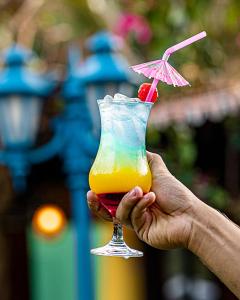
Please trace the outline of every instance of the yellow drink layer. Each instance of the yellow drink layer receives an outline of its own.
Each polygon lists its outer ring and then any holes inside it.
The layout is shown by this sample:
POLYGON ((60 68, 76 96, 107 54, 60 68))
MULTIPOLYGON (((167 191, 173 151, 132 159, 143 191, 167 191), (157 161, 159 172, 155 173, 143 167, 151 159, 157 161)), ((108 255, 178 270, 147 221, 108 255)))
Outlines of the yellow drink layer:
POLYGON ((136 151, 136 154, 131 153, 127 153, 121 154, 117 150, 115 155, 107 155, 106 151, 99 152, 104 154, 102 155, 98 155, 95 161, 94 166, 91 170, 89 175, 89 179, 90 187, 94 192, 98 194, 113 193, 122 193, 127 192, 136 186, 141 187, 144 193, 149 192, 151 185, 152 179, 151 174, 146 158, 144 154, 146 150, 136 151))
POLYGON ((90 186, 93 191, 98 194, 115 193, 122 193, 127 192, 133 188, 133 187, 137 186, 141 187, 144 193, 149 192, 151 185, 151 175, 150 171, 145 174, 139 174, 136 170, 128 168, 124 168, 118 171, 113 171, 112 173, 104 174, 99 175, 99 174, 94 175, 92 172, 90 175, 90 186))
POLYGON ((150 191, 152 179, 146 156, 145 143, 145 134, 148 116, 152 105, 150 103, 118 101, 119 102, 109 102, 102 100, 99 105, 101 116, 101 139, 99 149, 96 158, 89 175, 89 180, 90 188, 97 194, 123 193, 127 192, 136 186, 140 186, 145 194, 150 191))

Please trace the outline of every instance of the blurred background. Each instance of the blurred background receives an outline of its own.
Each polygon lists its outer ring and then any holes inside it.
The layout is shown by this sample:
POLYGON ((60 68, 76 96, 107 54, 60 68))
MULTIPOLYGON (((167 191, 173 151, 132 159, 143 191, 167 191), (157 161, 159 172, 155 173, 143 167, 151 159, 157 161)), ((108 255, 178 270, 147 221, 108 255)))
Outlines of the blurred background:
MULTIPOLYGON (((119 65, 123 59, 131 65, 159 58, 168 47, 203 30, 207 32, 207 38, 186 48, 171 56, 170 63, 191 83, 191 87, 180 88, 159 84, 160 101, 154 105, 149 122, 147 137, 147 148, 162 155, 172 173, 204 201, 226 214, 234 221, 240 225, 240 125, 239 118, 240 96, 240 59, 239 55, 240 43, 240 0, 147 0, 120 0, 116 1, 106 0, 0 0, 0 42, 1 54, 0 97, 1 164, 0 174, 0 300, 76 300, 116 300, 121 299, 130 300, 206 300, 228 300, 237 299, 192 254, 182 249, 163 251, 153 249, 140 242, 133 232, 126 231, 126 239, 129 245, 144 250, 144 257, 130 260, 89 256, 86 252, 89 242, 91 247, 106 243, 111 235, 112 225, 91 216, 89 221, 85 204, 85 193, 87 189, 87 174, 97 149, 97 136, 93 133, 98 121, 93 109, 95 96, 91 101, 91 92, 96 85, 98 89, 112 81, 94 79, 95 72, 89 57, 100 58, 102 52, 117 53, 115 58, 119 65), (104 30, 114 34, 117 42, 105 47, 88 38, 104 30), (23 106, 20 114, 18 109, 22 104, 18 97, 26 97, 46 98, 41 111, 32 105, 32 111, 23 106), (16 120, 22 118, 28 121, 29 136, 34 135, 30 142, 24 143, 15 142, 17 138, 22 139, 25 131, 16 120), (29 53, 10 46, 17 44, 37 53, 28 65, 24 65, 29 53), (15 71, 12 76, 9 70, 25 67, 38 74, 38 78, 15 71), (14 139, 9 137, 6 126, 14 127, 14 139), (15 82, 19 75, 22 81, 18 86, 15 82), (10 108, 5 103, 12 103, 10 108)), ((147 80, 132 73, 126 68, 126 78, 121 79, 124 84, 131 83, 133 94, 137 93, 137 84, 147 80)))

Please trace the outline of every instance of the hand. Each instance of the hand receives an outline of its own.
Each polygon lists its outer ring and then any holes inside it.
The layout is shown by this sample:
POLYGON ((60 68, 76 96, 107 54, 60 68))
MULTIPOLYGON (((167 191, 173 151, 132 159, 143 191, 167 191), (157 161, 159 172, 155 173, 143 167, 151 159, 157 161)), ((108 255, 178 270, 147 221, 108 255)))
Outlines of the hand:
MULTIPOLYGON (((136 187, 124 196, 118 207, 116 214, 117 219, 122 223, 133 228, 137 234, 139 238, 155 248, 166 249, 182 246, 187 247, 191 234, 192 222, 194 215, 195 204, 199 201, 193 194, 170 173, 159 155, 148 152, 147 155, 149 164, 152 174, 152 186, 151 191, 143 196, 142 188, 136 187)), ((99 216, 105 219, 111 221, 112 219, 110 215, 104 207, 100 203, 96 196, 93 192, 89 191, 87 196, 89 207, 99 216)))

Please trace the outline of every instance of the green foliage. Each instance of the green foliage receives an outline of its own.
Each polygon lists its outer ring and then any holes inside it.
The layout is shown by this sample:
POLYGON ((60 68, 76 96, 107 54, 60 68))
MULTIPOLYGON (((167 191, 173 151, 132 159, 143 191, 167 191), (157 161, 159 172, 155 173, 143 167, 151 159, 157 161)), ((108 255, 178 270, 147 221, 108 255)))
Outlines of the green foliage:
POLYGON ((73 27, 74 29, 76 34, 81 37, 85 37, 91 34, 95 31, 100 29, 104 27, 104 20, 103 20, 98 16, 93 14, 89 8, 87 1, 67 0, 63 0, 68 8, 71 12, 73 19, 72 17, 73 27))
POLYGON ((163 140, 162 143, 164 146, 164 139, 166 140, 164 148, 164 157, 166 160, 171 171, 187 185, 191 185, 193 173, 193 168, 195 161, 197 152, 196 151, 196 147, 193 141, 193 131, 189 127, 185 126, 179 126, 175 125, 177 126, 172 126, 165 130, 164 134, 162 136, 163 140))
MULTIPOLYGON (((83 42, 88 35, 98 30, 106 28, 113 30, 117 22, 117 18, 113 18, 110 10, 114 7, 115 11, 113 15, 116 16, 123 12, 138 14, 145 17, 151 28, 153 39, 146 45, 138 45, 134 37, 129 36, 128 42, 132 51, 139 61, 150 60, 160 57, 166 48, 202 30, 206 30, 208 34, 207 38, 182 50, 179 54, 171 56, 171 64, 190 80, 193 86, 208 86, 209 82, 214 84, 214 76, 224 74, 223 70, 227 71, 236 65, 235 59, 238 59, 239 40, 239 16, 240 4, 239 0, 217 1, 199 0, 171 0, 161 1, 151 0, 147 1, 141 0, 118 0, 113 2, 109 0, 46 0, 32 20, 36 26, 35 43, 39 52, 45 54, 52 53, 51 48, 56 52, 58 41, 55 36, 61 36, 61 26, 58 33, 56 28, 62 24, 68 24, 71 33, 64 42, 79 39, 83 42), (97 14, 92 7, 94 3, 103 10, 101 14, 97 14), (196 70, 192 73, 188 67, 190 62, 196 70)), ((3 1, 7 3, 0 12, 0 31, 2 39, 0 47, 4 47, 3 39, 9 39, 10 29, 9 25, 20 9, 21 5, 25 1, 3 1)), ((178 91, 166 85, 161 85, 162 92, 168 94, 178 91)), ((25 18, 29 17, 27 10, 25 18)), ((62 36, 66 35, 63 31, 62 36)))
POLYGON ((194 130, 184 125, 174 125, 168 128, 158 131, 156 128, 150 127, 147 132, 147 144, 149 148, 156 152, 160 152, 170 171, 182 182, 187 186, 204 201, 205 201, 217 209, 224 210, 227 206, 230 198, 227 192, 217 183, 215 179, 208 176, 196 168, 197 148, 194 139, 194 130))
POLYGON ((160 148, 161 153, 169 168, 172 173, 177 177, 185 184, 191 187, 194 176, 194 164, 196 159, 197 151, 196 147, 193 140, 194 134, 193 130, 186 126, 179 126, 175 125, 168 128, 160 132, 154 128, 149 128, 147 132, 147 143, 151 149, 155 149, 160 148))
MULTIPOLYGON (((153 39, 147 46, 135 47, 139 56, 139 61, 152 60, 161 57, 165 50, 170 46, 184 39, 201 31, 205 30, 208 34, 207 38, 179 51, 178 55, 172 55, 170 59, 172 65, 184 75, 188 79, 194 87, 200 86, 205 88, 216 81, 216 75, 219 77, 226 75, 223 70, 229 72, 235 67, 236 59, 238 60, 238 51, 240 46, 239 37, 239 15, 240 3, 238 0, 218 1, 198 0, 188 0, 172 1, 168 0, 164 1, 133 1, 119 0, 118 2, 122 9, 145 16, 148 21, 153 32, 153 39), (195 66, 195 72, 191 72, 187 67, 190 62, 195 66)), ((164 94, 174 93, 177 91, 165 85, 161 85, 161 89, 164 94)))
POLYGON ((218 209, 222 210, 226 209, 227 206, 229 201, 229 196, 227 192, 224 189, 218 185, 214 184, 211 184, 207 186, 205 194, 205 199, 207 199, 208 203, 218 209))
POLYGON ((156 148, 159 147, 160 138, 159 133, 157 129, 153 127, 149 127, 147 128, 146 137, 146 143, 152 147, 152 148, 156 148))
POLYGON ((230 117, 225 120, 225 127, 227 131, 229 138, 231 144, 235 149, 240 150, 240 123, 238 118, 230 117))

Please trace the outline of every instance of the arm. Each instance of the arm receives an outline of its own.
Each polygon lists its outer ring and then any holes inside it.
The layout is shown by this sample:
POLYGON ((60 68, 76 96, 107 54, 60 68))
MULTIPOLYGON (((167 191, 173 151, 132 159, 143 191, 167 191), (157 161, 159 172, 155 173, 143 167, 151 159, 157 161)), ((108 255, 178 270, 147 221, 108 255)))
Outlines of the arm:
POLYGON ((240 230, 238 226, 214 209, 199 201, 200 202, 195 203, 191 233, 188 245, 188 249, 198 256, 205 265, 233 292, 236 296, 240 298, 240 279, 239 281, 240 273, 240 230))
MULTIPOLYGON (((187 248, 200 258, 205 265, 222 280, 225 285, 240 299, 240 229, 233 223, 217 211, 201 201, 187 188, 181 183, 170 173, 159 155, 148 153, 148 161, 153 176, 151 192, 143 196, 142 190, 138 187, 136 187, 124 196, 117 209, 116 216, 122 223, 134 229, 139 238, 153 247, 160 249, 167 249, 181 247, 187 248)), ((101 217, 107 220, 111 220, 111 216, 101 205, 95 194, 90 191, 88 194, 88 203, 91 210, 101 217)))

